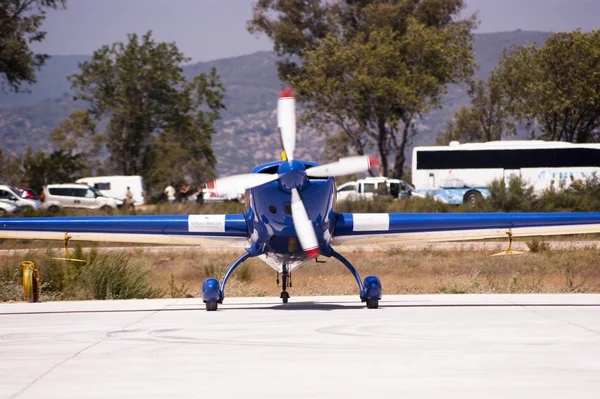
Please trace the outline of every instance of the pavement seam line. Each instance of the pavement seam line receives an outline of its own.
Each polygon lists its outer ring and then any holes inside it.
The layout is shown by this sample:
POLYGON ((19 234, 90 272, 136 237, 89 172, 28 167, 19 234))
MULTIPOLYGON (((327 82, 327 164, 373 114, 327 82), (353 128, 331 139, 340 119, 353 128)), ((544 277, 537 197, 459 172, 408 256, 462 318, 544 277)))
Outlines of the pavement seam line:
POLYGON ((540 313, 533 308, 528 306, 513 302, 501 297, 497 298, 504 301, 520 307, 526 310, 530 311, 539 316, 549 319, 555 320, 561 322, 567 323, 568 324, 594 333, 600 335, 600 331, 595 330, 569 321, 564 319, 540 313))
MULTIPOLYGON (((36 383, 41 380, 62 365, 78 356, 82 353, 93 347, 110 339, 112 336, 105 334, 104 338, 103 338, 96 342, 89 345, 63 360, 56 364, 36 378, 27 385, 22 389, 14 394, 8 397, 8 399, 12 399, 16 398, 22 394, 36 383)), ((171 306, 177 303, 178 299, 173 300, 175 301, 166 304, 163 308, 155 310, 141 318, 122 327, 119 331, 123 331, 129 327, 139 323, 156 314, 170 306, 171 306)))

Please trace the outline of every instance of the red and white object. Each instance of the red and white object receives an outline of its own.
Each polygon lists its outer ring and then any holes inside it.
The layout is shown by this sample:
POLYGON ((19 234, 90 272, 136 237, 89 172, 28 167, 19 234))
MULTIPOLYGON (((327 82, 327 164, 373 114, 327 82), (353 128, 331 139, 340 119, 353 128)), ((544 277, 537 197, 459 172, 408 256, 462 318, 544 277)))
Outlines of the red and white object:
POLYGON ((308 217, 306 210, 297 190, 298 189, 292 189, 291 194, 292 198, 291 207, 293 221, 299 241, 305 253, 308 258, 316 258, 320 253, 317 239, 312 222, 308 217))
POLYGON ((356 156, 343 158, 336 162, 331 163, 314 167, 307 170, 307 175, 310 177, 316 177, 341 176, 365 172, 378 165, 378 159, 372 155, 365 155, 363 156, 356 156))
POLYGON ((293 160, 296 140, 296 128, 295 105, 295 100, 291 89, 282 89, 278 101, 278 127, 280 131, 283 147, 288 160, 293 160))

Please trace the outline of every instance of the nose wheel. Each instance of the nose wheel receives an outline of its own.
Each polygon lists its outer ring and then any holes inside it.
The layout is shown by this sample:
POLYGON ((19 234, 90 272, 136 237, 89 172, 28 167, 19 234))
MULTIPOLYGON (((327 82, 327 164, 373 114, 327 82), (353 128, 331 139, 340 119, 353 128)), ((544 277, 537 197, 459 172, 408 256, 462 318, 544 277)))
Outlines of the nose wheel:
MULTIPOLYGON (((281 300, 284 304, 288 303, 288 301, 290 297, 289 293, 287 292, 288 282, 290 287, 292 286, 291 275, 288 271, 287 267, 284 263, 283 268, 281 275, 282 291, 280 295, 281 300)), ((279 284, 279 275, 277 279, 277 284, 279 284)))

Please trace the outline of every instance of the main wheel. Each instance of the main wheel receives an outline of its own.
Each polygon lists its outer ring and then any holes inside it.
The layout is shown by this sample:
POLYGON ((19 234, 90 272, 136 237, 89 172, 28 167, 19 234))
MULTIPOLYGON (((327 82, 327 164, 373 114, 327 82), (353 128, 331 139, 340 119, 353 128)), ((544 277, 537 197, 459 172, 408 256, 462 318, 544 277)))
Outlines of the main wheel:
POLYGON ((218 305, 217 301, 206 301, 206 310, 209 311, 216 311, 218 307, 218 305))
POLYGON ((368 299, 366 300, 367 308, 370 309, 374 309, 378 308, 378 304, 379 300, 377 299, 368 299))
POLYGON ((288 303, 289 295, 286 291, 283 291, 280 296, 284 304, 288 303))

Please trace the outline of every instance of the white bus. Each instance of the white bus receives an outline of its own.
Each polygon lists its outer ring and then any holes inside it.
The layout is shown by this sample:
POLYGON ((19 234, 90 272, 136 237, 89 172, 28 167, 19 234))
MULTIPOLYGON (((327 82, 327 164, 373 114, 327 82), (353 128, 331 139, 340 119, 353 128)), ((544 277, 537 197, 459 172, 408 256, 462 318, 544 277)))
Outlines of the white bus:
POLYGON ((493 180, 504 179, 506 183, 513 176, 521 177, 525 182, 533 186, 536 193, 552 187, 558 188, 561 183, 568 187, 572 181, 600 177, 600 144, 575 144, 563 142, 556 142, 519 140, 521 141, 498 141, 483 143, 461 144, 455 141, 446 146, 414 147, 412 158, 412 182, 418 192, 422 192, 446 203, 460 204, 475 201, 481 196, 485 198, 489 196, 488 187, 493 180))

